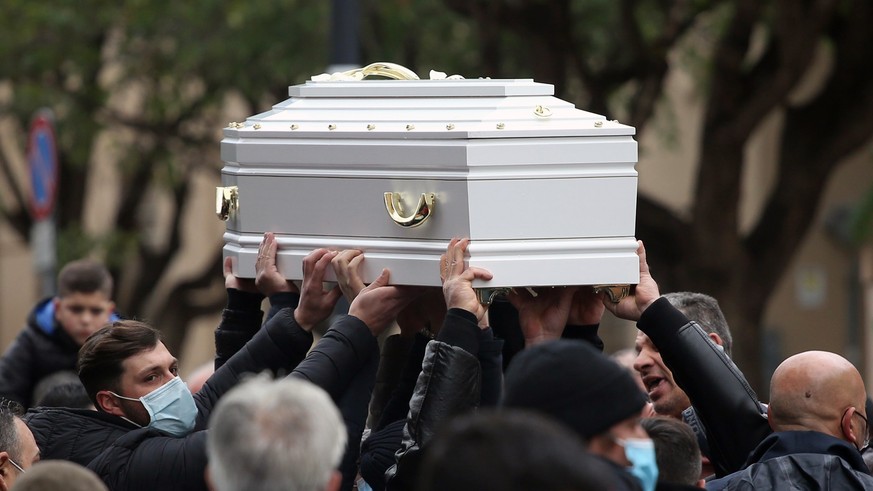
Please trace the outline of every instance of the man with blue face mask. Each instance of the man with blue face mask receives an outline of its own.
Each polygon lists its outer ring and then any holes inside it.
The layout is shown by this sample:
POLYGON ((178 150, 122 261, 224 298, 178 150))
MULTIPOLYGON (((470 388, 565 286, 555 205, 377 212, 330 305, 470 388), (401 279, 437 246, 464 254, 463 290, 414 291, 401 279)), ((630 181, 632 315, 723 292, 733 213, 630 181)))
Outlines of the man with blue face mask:
POLYGON ((503 407, 534 410, 552 417, 573 429, 586 441, 588 451, 605 461, 612 470, 615 478, 614 489, 654 491, 658 473, 654 444, 640 424, 647 399, 627 370, 587 343, 574 340, 557 340, 543 343, 526 349, 514 358, 506 372, 503 407))
POLYGON ((260 306, 264 297, 253 286, 231 276, 226 263, 228 305, 216 335, 216 371, 193 397, 178 376, 177 361, 164 345, 157 330, 140 322, 124 321, 105 326, 86 341, 79 354, 79 377, 97 411, 59 408, 37 408, 26 417, 45 458, 70 460, 89 467, 113 490, 205 491, 207 421, 218 400, 248 374, 268 371, 308 379, 335 397, 341 396, 371 357, 378 357, 377 337, 409 299, 388 285, 388 271, 361 292, 349 308, 349 315, 337 319, 313 350, 311 329, 330 315, 340 291, 323 289, 324 275, 336 253, 321 248, 303 259, 304 278, 300 294, 291 291, 292 286, 275 270, 275 241, 269 241, 272 246, 262 256, 270 259, 273 281, 257 283, 274 285, 266 291, 273 303, 280 296, 289 296, 291 305, 279 311, 262 326, 260 306))

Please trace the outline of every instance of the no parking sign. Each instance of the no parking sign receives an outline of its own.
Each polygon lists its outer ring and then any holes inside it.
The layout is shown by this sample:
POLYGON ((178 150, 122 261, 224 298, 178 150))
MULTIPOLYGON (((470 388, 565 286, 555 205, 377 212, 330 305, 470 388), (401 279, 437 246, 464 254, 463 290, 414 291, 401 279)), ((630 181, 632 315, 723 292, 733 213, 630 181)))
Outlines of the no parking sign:
POLYGON ((56 142, 51 113, 47 111, 40 111, 33 119, 28 137, 27 156, 31 180, 30 211, 34 220, 41 221, 50 217, 54 209, 58 180, 58 163, 56 142))

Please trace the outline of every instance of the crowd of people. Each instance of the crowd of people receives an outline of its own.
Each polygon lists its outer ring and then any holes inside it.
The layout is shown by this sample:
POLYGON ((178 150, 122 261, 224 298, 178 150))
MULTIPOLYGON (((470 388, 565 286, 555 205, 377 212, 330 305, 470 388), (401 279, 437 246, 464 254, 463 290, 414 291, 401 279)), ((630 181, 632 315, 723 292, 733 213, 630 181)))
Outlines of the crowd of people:
POLYGON ((357 270, 366 258, 362 251, 315 250, 303 260, 303 283, 288 281, 276 267, 277 237, 268 232, 259 247, 255 279, 236 278, 225 261, 227 304, 216 332, 213 373, 193 390, 179 378, 178 363, 153 325, 117 316, 111 299, 112 278, 101 264, 87 260, 71 262, 58 275, 58 296, 39 303, 0 364, 0 490, 200 490, 223 491, 447 490, 636 491, 699 489, 873 489, 868 457, 870 403, 859 370, 838 354, 813 350, 788 357, 772 375, 769 402, 760 401, 730 357, 732 346, 730 328, 715 299, 697 292, 661 293, 648 268, 645 247, 639 242, 640 280, 628 296, 616 302, 587 285, 516 290, 488 306, 481 303, 472 284, 492 278, 489 272, 464 262, 469 239, 452 239, 438 266, 443 289, 391 285, 388 270, 366 285, 357 270), (638 326, 634 350, 607 356, 597 330, 605 310, 638 326), (341 297, 348 301, 348 315, 332 316, 341 297), (330 319, 330 326, 316 341, 312 331, 330 319), (326 289, 325 276, 332 269, 337 285, 326 289), (396 323, 399 334, 383 335, 396 323))

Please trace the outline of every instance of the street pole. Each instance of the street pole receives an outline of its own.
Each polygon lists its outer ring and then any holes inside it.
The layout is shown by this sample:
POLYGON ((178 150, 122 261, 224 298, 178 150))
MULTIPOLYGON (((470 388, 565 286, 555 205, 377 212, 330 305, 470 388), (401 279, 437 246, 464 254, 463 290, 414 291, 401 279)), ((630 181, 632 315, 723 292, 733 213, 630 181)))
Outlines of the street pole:
POLYGON ((360 9, 358 0, 333 0, 332 4, 330 38, 330 58, 327 72, 332 73, 361 67, 360 53, 359 30, 360 9))

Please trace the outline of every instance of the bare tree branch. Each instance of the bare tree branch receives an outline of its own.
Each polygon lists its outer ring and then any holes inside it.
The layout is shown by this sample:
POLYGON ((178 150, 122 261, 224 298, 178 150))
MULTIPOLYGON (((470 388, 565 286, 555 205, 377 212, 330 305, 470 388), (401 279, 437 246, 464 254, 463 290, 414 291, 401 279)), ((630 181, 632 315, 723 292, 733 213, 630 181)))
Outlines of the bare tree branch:
POLYGON ((836 59, 832 75, 821 93, 802 107, 788 108, 782 139, 777 186, 768 200, 759 222, 746 241, 747 247, 755 261, 755 268, 765 274, 779 272, 787 265, 797 244, 810 227, 824 188, 822 184, 844 158, 867 143, 873 133, 873 69, 868 62, 869 53, 867 47, 873 43, 873 34, 868 27, 873 20, 873 6, 861 0, 853 3, 850 11, 830 26, 834 35, 836 59), (823 122, 829 123, 828 132, 820 131, 823 122), (816 139, 809 135, 819 135, 816 139))

